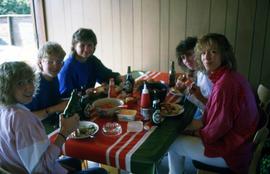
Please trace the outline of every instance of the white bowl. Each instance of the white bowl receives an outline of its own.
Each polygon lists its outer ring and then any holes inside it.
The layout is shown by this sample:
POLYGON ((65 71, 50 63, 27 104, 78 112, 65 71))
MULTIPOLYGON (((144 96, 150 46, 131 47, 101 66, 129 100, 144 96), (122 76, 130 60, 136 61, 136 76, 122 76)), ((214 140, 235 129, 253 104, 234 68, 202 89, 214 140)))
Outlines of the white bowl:
POLYGON ((110 117, 113 116, 116 111, 120 109, 119 105, 120 106, 124 104, 124 102, 122 100, 114 98, 101 98, 103 99, 99 99, 94 102, 93 101, 93 106, 96 110, 99 115, 102 116, 106 116, 110 117))

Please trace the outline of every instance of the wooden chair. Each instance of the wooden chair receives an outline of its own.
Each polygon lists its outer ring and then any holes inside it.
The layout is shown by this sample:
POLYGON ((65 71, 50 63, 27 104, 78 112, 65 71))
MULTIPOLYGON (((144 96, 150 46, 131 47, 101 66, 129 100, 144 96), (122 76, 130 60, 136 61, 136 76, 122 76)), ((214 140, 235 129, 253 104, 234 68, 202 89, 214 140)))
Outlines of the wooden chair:
POLYGON ((260 105, 262 109, 263 108, 265 111, 269 111, 270 103, 270 89, 269 89, 262 84, 260 84, 257 89, 257 93, 260 101, 260 105))
MULTIPOLYGON (((269 133, 269 131, 267 127, 269 119, 269 113, 267 113, 264 111, 263 110, 263 115, 265 118, 262 122, 264 123, 262 127, 261 128, 257 130, 253 139, 254 148, 253 155, 249 168, 249 170, 248 174, 255 174, 257 169, 257 165, 261 156, 261 154, 265 141, 266 140, 269 133)), ((209 165, 202 162, 196 160, 192 160, 193 164, 197 170, 197 174, 227 174, 232 173, 230 169, 228 168, 223 168, 209 165)))

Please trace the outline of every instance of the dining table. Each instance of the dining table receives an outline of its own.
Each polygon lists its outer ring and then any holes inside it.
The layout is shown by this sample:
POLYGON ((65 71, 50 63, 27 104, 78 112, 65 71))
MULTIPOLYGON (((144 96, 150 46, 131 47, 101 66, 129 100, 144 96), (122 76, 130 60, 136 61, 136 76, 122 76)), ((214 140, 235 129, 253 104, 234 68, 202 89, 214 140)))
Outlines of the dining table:
MULTIPOLYGON (((119 121, 114 118, 98 117, 92 117, 88 120, 96 123, 99 127, 99 131, 92 137, 81 139, 74 139, 70 138, 62 145, 62 153, 67 156, 74 157, 79 159, 88 160, 104 164, 128 171, 129 172, 137 174, 153 174, 157 172, 157 167, 171 145, 177 137, 186 127, 190 123, 197 108, 195 105, 181 97, 172 95, 171 93, 168 93, 165 99, 166 102, 175 103, 180 103, 184 108, 184 112, 179 115, 171 117, 166 117, 162 123, 158 126, 151 124, 151 121, 146 121, 142 120, 144 126, 143 130, 138 132, 128 131, 127 127, 129 123, 125 121, 119 121), (121 125, 122 129, 121 134, 114 136, 105 135, 102 131, 102 127, 108 122, 116 122, 121 125)), ((137 78, 136 81, 143 80, 152 80, 167 84, 168 82, 168 72, 161 72, 149 71, 137 78)), ((49 138, 53 142, 57 135, 58 129, 49 134, 49 138)), ((139 110, 140 106, 136 106, 137 110, 136 118, 142 119, 139 110)))

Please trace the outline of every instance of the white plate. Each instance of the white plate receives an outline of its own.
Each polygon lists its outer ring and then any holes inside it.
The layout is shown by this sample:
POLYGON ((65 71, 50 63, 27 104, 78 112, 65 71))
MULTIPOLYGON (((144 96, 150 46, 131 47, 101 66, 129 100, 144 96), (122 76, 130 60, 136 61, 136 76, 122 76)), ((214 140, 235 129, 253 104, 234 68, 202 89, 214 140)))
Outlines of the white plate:
POLYGON ((76 132, 71 133, 71 135, 69 137, 73 139, 82 139, 92 137, 98 132, 99 128, 99 127, 96 123, 89 121, 80 121, 79 129, 81 130, 79 134, 78 135, 78 132, 76 136, 76 132), (83 133, 81 132, 83 129, 83 133))
POLYGON ((161 115, 165 117, 170 117, 177 116, 183 113, 184 111, 184 107, 182 105, 170 103, 164 103, 162 104, 161 105, 161 115))

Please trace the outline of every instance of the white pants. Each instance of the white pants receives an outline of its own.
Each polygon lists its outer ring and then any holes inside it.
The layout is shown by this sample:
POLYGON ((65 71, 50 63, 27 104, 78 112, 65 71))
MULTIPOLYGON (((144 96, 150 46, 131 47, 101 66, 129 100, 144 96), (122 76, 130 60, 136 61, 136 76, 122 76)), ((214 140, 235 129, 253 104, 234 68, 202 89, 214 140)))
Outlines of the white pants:
POLYGON ((212 158, 204 156, 204 146, 200 138, 198 137, 189 136, 185 135, 180 135, 171 146, 168 153, 169 170, 169 174, 180 174, 184 173, 184 168, 185 156, 186 156, 192 159, 200 161, 207 164, 219 167, 229 167, 226 163, 223 158, 219 157, 212 158))

